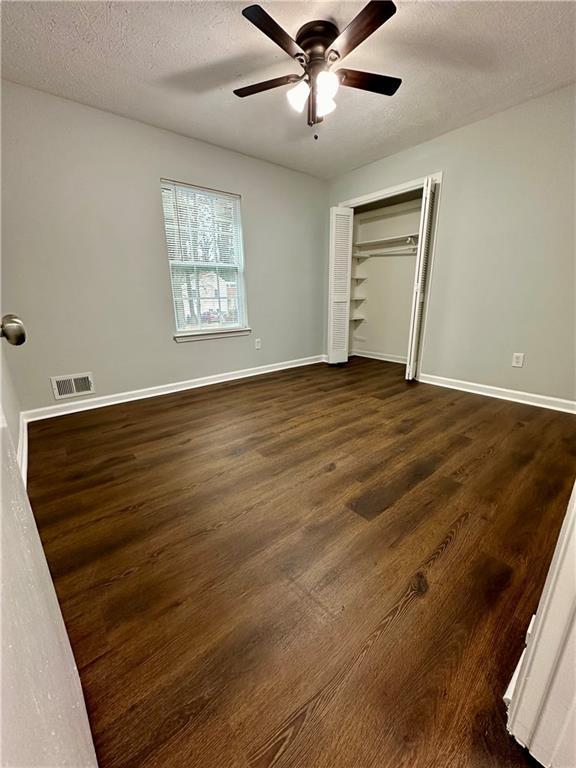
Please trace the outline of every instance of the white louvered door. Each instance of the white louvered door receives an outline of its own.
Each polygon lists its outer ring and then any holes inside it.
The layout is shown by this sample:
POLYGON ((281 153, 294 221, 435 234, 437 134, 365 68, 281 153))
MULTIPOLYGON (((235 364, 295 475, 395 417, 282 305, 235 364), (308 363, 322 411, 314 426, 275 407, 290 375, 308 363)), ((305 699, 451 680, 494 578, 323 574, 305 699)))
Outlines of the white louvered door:
POLYGON ((328 332, 328 363, 335 363, 346 362, 348 358, 351 271, 353 227, 353 208, 331 207, 330 212, 329 270, 328 332))
POLYGON ((424 185, 415 272, 413 298, 410 323, 409 340, 405 379, 410 380, 415 378, 417 370, 418 358, 421 339, 423 314, 432 236, 433 209, 435 192, 435 184, 432 178, 428 177, 424 185))

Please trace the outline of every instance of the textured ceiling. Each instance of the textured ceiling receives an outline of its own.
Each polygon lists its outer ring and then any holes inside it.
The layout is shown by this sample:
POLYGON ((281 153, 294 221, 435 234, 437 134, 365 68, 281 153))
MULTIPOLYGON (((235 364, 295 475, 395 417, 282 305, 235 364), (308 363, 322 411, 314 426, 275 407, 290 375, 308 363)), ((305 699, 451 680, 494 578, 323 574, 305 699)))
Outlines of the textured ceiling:
MULTIPOLYGON (((289 109, 283 88, 241 100, 233 95, 232 88, 299 70, 291 59, 241 16, 241 9, 250 2, 67 2, 4 0, 2 7, 2 75, 6 79, 322 177, 330 177, 406 148, 575 80, 575 2, 399 2, 396 15, 346 59, 346 66, 403 77, 403 85, 392 99, 343 87, 337 95, 338 108, 323 124, 316 142, 303 117, 289 109)), ((360 10, 364 2, 267 2, 262 5, 294 36, 302 23, 314 18, 333 18, 341 28, 360 10)))

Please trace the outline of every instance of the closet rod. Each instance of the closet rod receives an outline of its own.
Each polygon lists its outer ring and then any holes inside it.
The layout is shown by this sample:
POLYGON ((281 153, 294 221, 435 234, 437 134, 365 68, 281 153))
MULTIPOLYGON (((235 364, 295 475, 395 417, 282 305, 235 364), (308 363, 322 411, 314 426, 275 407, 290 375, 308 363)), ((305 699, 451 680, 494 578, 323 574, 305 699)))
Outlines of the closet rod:
POLYGON ((411 246, 403 249, 383 249, 372 251, 368 251, 361 253, 354 253, 352 258, 359 260, 367 259, 372 257, 396 255, 415 255, 417 252, 417 246, 411 246))
POLYGON ((380 238, 372 240, 362 241, 354 243, 354 247, 377 247, 377 246, 398 241, 404 241, 411 245, 415 245, 415 241, 418 237, 420 233, 416 232, 397 236, 380 238))

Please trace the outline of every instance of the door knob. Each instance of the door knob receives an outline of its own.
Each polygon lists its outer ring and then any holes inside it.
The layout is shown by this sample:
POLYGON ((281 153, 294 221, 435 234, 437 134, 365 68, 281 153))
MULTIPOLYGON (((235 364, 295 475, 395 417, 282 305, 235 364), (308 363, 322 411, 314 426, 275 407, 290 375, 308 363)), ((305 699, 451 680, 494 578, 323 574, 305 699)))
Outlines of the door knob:
POLYGON ((26 340, 26 332, 22 320, 17 316, 13 314, 7 314, 2 317, 0 325, 0 336, 5 338, 12 345, 22 345, 26 340))

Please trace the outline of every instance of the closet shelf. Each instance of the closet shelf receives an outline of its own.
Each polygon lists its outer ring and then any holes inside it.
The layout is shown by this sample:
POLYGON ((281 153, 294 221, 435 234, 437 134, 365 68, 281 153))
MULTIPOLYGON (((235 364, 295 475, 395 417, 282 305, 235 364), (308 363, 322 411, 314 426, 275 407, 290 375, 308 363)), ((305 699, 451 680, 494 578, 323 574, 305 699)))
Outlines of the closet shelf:
POLYGON ((360 302, 367 301, 367 296, 351 296, 350 299, 352 301, 356 301, 360 302))
POLYGON ((415 242, 410 242, 418 239, 419 233, 416 232, 398 236, 381 238, 373 240, 362 241, 354 243, 354 247, 359 248, 375 248, 400 241, 403 241, 410 245, 415 245, 415 242))
POLYGON ((367 319, 366 316, 358 314, 359 313, 354 313, 350 315, 350 322, 357 321, 364 321, 367 319))

